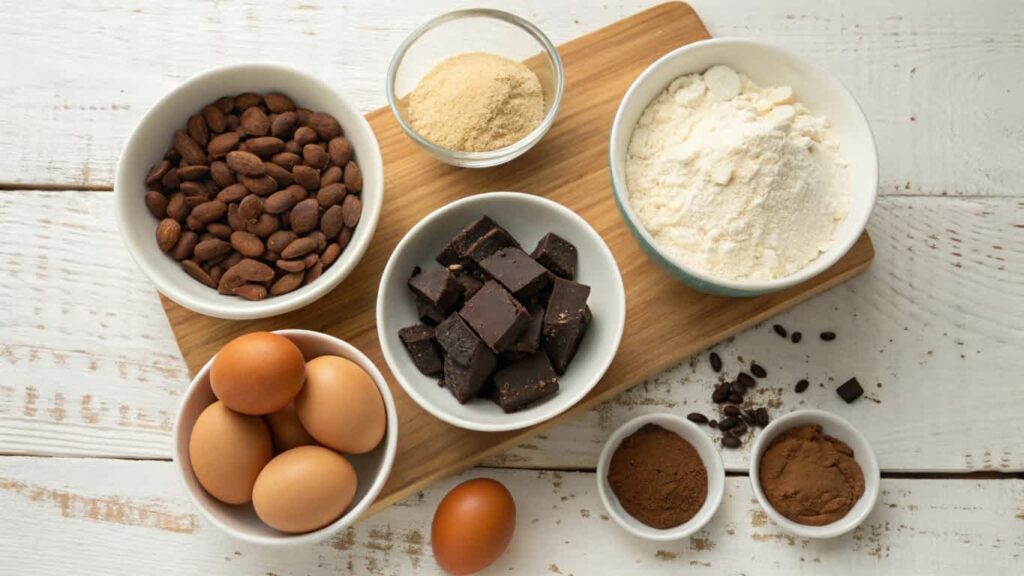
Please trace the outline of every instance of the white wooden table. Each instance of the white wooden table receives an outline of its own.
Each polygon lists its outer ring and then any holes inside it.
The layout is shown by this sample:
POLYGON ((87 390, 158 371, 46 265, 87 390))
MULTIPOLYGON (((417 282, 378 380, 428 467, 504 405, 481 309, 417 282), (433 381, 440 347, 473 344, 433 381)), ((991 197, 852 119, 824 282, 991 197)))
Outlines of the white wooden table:
MULTIPOLYGON (((866 274, 784 314, 777 322, 806 334, 800 346, 778 338, 765 324, 716 347, 727 361, 757 359, 770 370, 769 384, 758 389, 776 414, 807 405, 836 411, 868 434, 886 475, 878 508, 859 530, 831 542, 791 538, 774 527, 751 498, 747 450, 725 453, 731 475, 724 504, 711 526, 693 539, 658 545, 632 539, 604 516, 592 473, 602 441, 619 423, 642 412, 708 410, 712 375, 703 354, 488 463, 408 499, 318 547, 273 553, 232 541, 201 519, 186 498, 169 463, 172 415, 189 378, 153 288, 131 262, 113 225, 111 184, 120 146, 137 120, 167 90, 206 67, 244 61, 273 60, 299 65, 337 86, 367 112, 384 104, 384 73, 393 49, 411 29, 433 15, 476 2, 335 2, 324 0, 257 2, 10 2, 0 10, 0 369, 0 574, 364 574, 437 573, 430 551, 429 525, 437 500, 460 479, 482 475, 501 479, 516 496, 520 520, 514 543, 490 573, 545 574, 824 574, 1024 573, 1024 151, 1024 4, 1015 0, 693 1, 713 36, 753 36, 801 50, 838 74, 863 105, 878 139, 882 192, 870 224, 878 259, 866 274), (866 385, 866 397, 848 407, 832 389, 852 375, 866 385), (792 393, 793 383, 807 376, 813 385, 803 396, 792 393), (838 332, 839 340, 825 345, 814 336, 827 328, 838 332)), ((634 13, 648 3, 535 0, 513 7, 560 43, 634 13)))

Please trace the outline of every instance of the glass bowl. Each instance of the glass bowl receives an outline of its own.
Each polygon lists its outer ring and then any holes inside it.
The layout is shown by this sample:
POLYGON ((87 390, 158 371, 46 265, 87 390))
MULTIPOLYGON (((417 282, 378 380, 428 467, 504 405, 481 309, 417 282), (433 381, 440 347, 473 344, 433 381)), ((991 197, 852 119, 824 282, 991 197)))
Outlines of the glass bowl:
POLYGON ((468 9, 451 12, 434 18, 413 31, 398 48, 389 65, 386 90, 388 102, 398 123, 409 137, 438 160, 454 166, 480 168, 503 164, 525 153, 545 135, 555 120, 564 92, 564 72, 560 56, 552 43, 536 26, 513 14, 491 9, 468 9), (539 125, 516 143, 490 151, 478 152, 454 150, 437 145, 420 135, 412 128, 407 115, 407 97, 423 76, 444 59, 468 52, 487 52, 525 63, 539 78, 545 96, 545 116, 539 125))

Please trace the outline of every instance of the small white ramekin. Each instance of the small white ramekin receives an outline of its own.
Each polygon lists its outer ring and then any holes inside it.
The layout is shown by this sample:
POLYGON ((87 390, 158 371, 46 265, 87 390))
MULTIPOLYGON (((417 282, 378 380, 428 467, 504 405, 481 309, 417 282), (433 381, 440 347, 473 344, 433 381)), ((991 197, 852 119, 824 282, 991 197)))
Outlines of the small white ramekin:
POLYGON ((609 515, 622 527, 635 536, 654 541, 668 541, 681 539, 690 536, 707 524, 716 513, 724 496, 725 482, 725 471, 722 458, 714 443, 698 426, 682 417, 668 413, 654 413, 640 416, 628 421, 611 434, 601 452, 596 470, 599 496, 609 515), (629 514, 621 505, 613 491, 607 478, 611 458, 623 440, 647 424, 654 424, 677 434, 693 446, 700 456, 707 471, 708 490, 705 502, 694 517, 679 526, 667 529, 659 529, 646 525, 629 514))
POLYGON ((845 420, 829 412, 808 409, 795 411, 773 421, 758 435, 752 447, 750 477, 752 488, 756 498, 769 517, 783 530, 794 535, 807 538, 833 538, 851 531, 861 524, 875 507, 880 491, 880 470, 875 453, 865 437, 845 420), (798 523, 786 518, 772 506, 761 488, 759 470, 762 456, 773 440, 781 433, 791 428, 809 424, 820 424, 824 433, 847 444, 854 452, 854 457, 862 470, 865 482, 864 494, 844 517, 830 524, 822 526, 811 526, 798 523))

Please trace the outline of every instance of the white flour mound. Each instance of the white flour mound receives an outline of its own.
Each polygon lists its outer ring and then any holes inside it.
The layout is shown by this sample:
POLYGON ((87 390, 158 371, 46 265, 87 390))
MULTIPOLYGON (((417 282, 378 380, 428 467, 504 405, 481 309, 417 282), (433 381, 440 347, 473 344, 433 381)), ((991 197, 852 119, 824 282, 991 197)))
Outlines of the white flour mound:
POLYGON ((626 175, 630 203, 638 218, 660 247, 678 260, 717 278, 729 280, 765 280, 785 277, 799 271, 832 246, 834 234, 847 214, 847 170, 827 122, 796 102, 790 87, 761 87, 726 66, 715 66, 704 73, 679 77, 647 107, 634 130, 627 154, 626 175))

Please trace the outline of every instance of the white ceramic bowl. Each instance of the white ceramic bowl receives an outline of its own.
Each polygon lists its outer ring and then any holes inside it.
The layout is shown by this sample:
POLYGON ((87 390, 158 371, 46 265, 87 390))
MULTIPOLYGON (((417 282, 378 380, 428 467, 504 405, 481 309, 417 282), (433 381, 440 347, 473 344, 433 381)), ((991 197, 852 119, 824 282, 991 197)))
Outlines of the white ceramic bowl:
POLYGON ((618 428, 607 440, 601 452, 596 470, 599 496, 609 515, 622 527, 635 536, 656 541, 667 541, 680 539, 690 536, 707 524, 716 513, 724 496, 725 482, 725 471, 722 458, 711 439, 696 425, 680 416, 668 413, 654 413, 633 418, 618 428), (700 456, 707 471, 708 488, 706 500, 695 516, 679 526, 667 529, 660 529, 649 526, 636 519, 625 510, 612 490, 607 478, 611 458, 623 440, 647 424, 655 424, 677 434, 693 446, 700 456))
POLYGON ((274 530, 260 520, 251 504, 233 506, 216 500, 201 487, 192 470, 189 452, 189 443, 194 423, 204 409, 216 400, 209 383, 209 374, 213 357, 198 373, 187 390, 177 413, 172 435, 174 439, 173 458, 179 474, 192 501, 206 519, 229 535, 249 543, 268 546, 290 546, 309 545, 327 538, 354 523, 375 500, 389 476, 395 456, 398 436, 398 420, 393 398, 383 376, 375 365, 361 352, 347 342, 326 334, 304 330, 279 330, 274 332, 288 338, 298 346, 307 361, 320 356, 334 355, 346 358, 356 363, 369 374, 380 391, 385 407, 387 426, 384 438, 375 449, 365 454, 343 456, 355 467, 357 478, 357 489, 353 500, 344 514, 334 522, 320 529, 302 534, 290 534, 274 530))
POLYGON ((786 532, 805 538, 833 538, 849 532, 862 523, 874 508, 880 492, 880 471, 874 451, 864 436, 845 420, 829 412, 818 410, 797 410, 773 421, 757 436, 752 448, 750 478, 755 497, 771 519, 786 532), (792 521, 782 515, 770 504, 761 487, 759 472, 761 459, 766 449, 779 434, 794 427, 809 424, 820 424, 824 433, 847 444, 854 452, 854 458, 861 467, 865 481, 865 492, 844 518, 823 526, 809 526, 792 521))
POLYGON ((383 170, 380 149, 372 129, 358 110, 325 82, 297 69, 275 64, 241 64, 214 69, 191 78, 160 99, 144 116, 126 142, 119 161, 115 182, 115 205, 118 225, 123 239, 134 261, 163 294, 184 307, 203 314, 228 319, 251 319, 277 315, 308 305, 328 293, 347 277, 365 253, 375 232, 383 200, 383 170), (364 182, 362 193, 363 211, 360 221, 348 245, 336 262, 315 281, 290 293, 257 301, 223 295, 189 277, 175 260, 160 251, 155 241, 155 230, 158 223, 149 212, 144 201, 146 190, 144 179, 151 166, 161 159, 170 145, 173 132, 183 127, 188 117, 219 97, 247 91, 260 92, 279 91, 291 97, 298 106, 329 113, 339 121, 354 149, 354 156, 362 171, 364 182))
POLYGON ((634 82, 621 102, 613 123, 610 139, 610 168, 615 199, 633 235, 652 259, 678 279, 703 292, 728 296, 753 296, 778 291, 796 285, 825 271, 849 251, 864 230, 876 199, 878 180, 877 155, 873 136, 863 112, 851 94, 835 76, 793 52, 760 41, 726 38, 696 42, 672 51, 647 68, 634 82), (626 154, 635 125, 650 102, 675 79, 683 75, 703 72, 715 64, 726 64, 761 85, 787 85, 793 88, 797 99, 817 115, 823 115, 829 120, 849 168, 848 215, 836 233, 834 245, 797 273, 775 280, 740 281, 717 278, 684 263, 659 247, 637 218, 630 204, 625 171, 626 154))
POLYGON ((377 302, 376 319, 381 346, 388 366, 405 391, 423 408, 441 420, 462 428, 483 431, 502 431, 524 428, 547 420, 565 411, 582 399, 599 381, 614 358, 623 333, 626 309, 623 283, 613 255, 601 237, 585 220, 568 208, 545 198, 514 192, 494 192, 464 198, 435 211, 416 224, 397 245, 383 272, 377 302), (406 285, 414 266, 437 266, 434 258, 459 231, 483 215, 488 215, 510 232, 529 253, 546 232, 555 232, 577 247, 579 260, 576 280, 592 287, 588 302, 594 317, 567 373, 559 377, 559 390, 557 394, 517 412, 506 414, 492 401, 478 398, 461 405, 448 390, 439 386, 437 378, 425 376, 418 371, 397 334, 401 328, 419 323, 414 296, 406 285))

